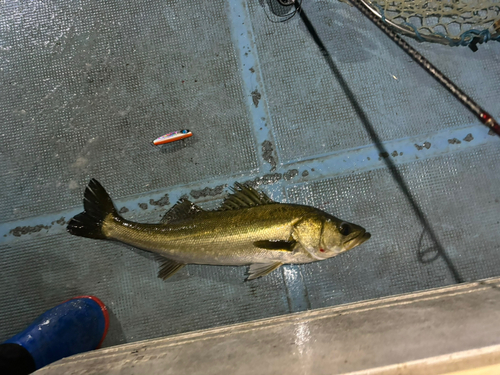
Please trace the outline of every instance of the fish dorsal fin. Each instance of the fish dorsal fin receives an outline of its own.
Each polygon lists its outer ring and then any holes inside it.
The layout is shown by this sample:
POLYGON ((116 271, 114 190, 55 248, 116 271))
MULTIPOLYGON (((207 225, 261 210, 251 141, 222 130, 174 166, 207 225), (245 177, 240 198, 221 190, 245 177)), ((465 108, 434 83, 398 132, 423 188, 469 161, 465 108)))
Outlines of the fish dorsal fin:
POLYGON ((232 192, 229 196, 225 198, 224 202, 218 210, 220 211, 235 210, 252 207, 260 205, 264 205, 276 203, 272 200, 265 194, 257 191, 251 187, 247 186, 241 184, 236 182, 234 187, 231 187, 232 192))
POLYGON ((184 220, 190 218, 199 213, 204 211, 193 203, 187 199, 182 199, 172 207, 164 216, 159 223, 166 224, 184 220))

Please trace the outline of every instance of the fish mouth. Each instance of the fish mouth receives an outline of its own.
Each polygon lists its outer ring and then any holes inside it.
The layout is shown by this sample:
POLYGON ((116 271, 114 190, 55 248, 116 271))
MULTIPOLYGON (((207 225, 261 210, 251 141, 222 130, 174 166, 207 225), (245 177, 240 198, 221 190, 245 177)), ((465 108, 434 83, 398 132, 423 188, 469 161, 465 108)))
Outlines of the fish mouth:
POLYGON ((348 250, 360 245, 370 239, 371 235, 370 233, 366 232, 363 233, 345 243, 344 247, 348 250))

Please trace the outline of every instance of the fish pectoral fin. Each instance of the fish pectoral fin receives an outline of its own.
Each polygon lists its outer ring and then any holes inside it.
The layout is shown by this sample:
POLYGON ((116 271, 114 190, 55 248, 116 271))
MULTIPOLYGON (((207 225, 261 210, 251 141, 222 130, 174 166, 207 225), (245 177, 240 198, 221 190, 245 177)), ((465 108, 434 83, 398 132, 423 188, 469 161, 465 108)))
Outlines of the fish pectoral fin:
POLYGON ((259 263, 251 264, 248 271, 249 277, 248 275, 247 281, 249 280, 253 280, 266 275, 270 273, 281 266, 283 264, 280 262, 275 262, 271 263, 259 263))
POLYGON ((269 250, 286 251, 290 251, 291 253, 294 249, 297 243, 294 239, 288 241, 280 240, 265 240, 257 241, 253 242, 253 245, 258 248, 269 250))
POLYGON ((166 258, 161 257, 159 260, 161 261, 160 269, 158 273, 158 277, 164 280, 168 279, 172 276, 178 271, 186 265, 166 258))

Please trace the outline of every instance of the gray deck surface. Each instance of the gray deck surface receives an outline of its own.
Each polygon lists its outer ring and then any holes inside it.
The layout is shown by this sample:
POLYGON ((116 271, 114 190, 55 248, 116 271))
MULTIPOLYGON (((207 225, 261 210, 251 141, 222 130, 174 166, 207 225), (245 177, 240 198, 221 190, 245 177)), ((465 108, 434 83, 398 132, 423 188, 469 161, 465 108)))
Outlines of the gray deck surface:
MULTIPOLYGON (((2 119, 0 138, 0 342, 18 332, 42 312, 72 296, 92 294, 102 299, 111 311, 111 327, 104 346, 162 336, 453 284, 456 280, 441 257, 433 260, 436 246, 429 235, 433 230, 463 282, 500 275, 500 138, 493 136, 460 104, 355 9, 335 1, 305 1, 303 6, 389 153, 380 155, 298 16, 285 23, 272 23, 266 15, 269 9, 257 1, 121 1, 93 2, 52 0, 44 2, 5 2, 0 5, 0 115, 2 119), (107 188, 119 208, 127 207, 126 218, 154 223, 184 194, 204 207, 215 208, 234 181, 252 181, 276 200, 313 205, 350 222, 360 224, 372 233, 372 239, 360 247, 330 260, 302 266, 286 266, 264 278, 245 283, 245 267, 188 266, 167 282, 156 279, 157 265, 152 259, 118 244, 73 237, 65 232, 65 222, 82 209, 83 192, 89 178, 96 178, 107 188), (195 135, 186 141, 155 148, 148 142, 164 133, 189 128, 195 135), (431 228, 424 229, 394 175, 401 176, 431 228), (388 167, 388 159, 396 165, 394 171, 388 167)), ((480 50, 411 43, 495 117, 500 119, 500 43, 493 42, 478 46, 480 50)))

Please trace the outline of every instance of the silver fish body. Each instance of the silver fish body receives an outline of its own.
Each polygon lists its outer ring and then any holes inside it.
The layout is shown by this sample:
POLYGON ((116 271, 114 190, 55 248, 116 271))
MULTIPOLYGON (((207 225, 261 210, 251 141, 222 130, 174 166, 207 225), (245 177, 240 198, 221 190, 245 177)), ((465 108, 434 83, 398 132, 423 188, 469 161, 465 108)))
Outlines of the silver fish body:
POLYGON ((369 239, 370 235, 360 226, 345 222, 314 207, 300 205, 276 203, 263 194, 237 183, 232 194, 225 200, 220 209, 213 211, 204 211, 189 201, 183 199, 173 207, 158 224, 145 224, 133 222, 125 219, 118 214, 109 196, 101 185, 95 180, 91 180, 85 194, 84 203, 85 211, 72 219, 68 225, 68 231, 73 234, 86 237, 114 240, 157 254, 164 259, 159 276, 167 279, 186 264, 231 265, 235 266, 250 265, 249 280, 265 275, 283 264, 300 264, 326 259, 359 245, 369 239))

